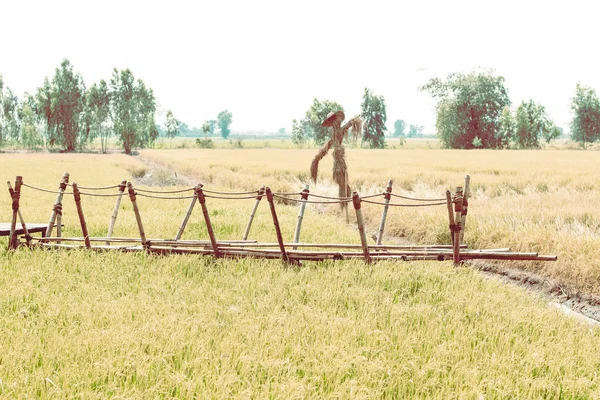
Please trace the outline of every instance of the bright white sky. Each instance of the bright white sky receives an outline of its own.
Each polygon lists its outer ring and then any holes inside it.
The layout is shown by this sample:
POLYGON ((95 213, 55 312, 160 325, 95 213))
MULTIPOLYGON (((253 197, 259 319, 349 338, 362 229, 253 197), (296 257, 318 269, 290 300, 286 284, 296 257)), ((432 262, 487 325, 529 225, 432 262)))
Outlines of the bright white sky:
POLYGON ((419 92, 418 87, 433 77, 444 77, 451 72, 469 72, 476 67, 492 68, 505 78, 513 106, 531 98, 544 105, 555 122, 567 129, 571 117, 569 106, 577 81, 600 90, 600 20, 600 2, 573 0, 567 1, 509 0, 492 2, 477 0, 366 1, 284 0, 145 1, 109 0, 90 2, 62 0, 3 0, 0 6, 0 71, 6 84, 20 96, 26 91, 33 92, 42 84, 45 76, 51 77, 63 58, 68 58, 89 86, 101 79, 109 80, 113 68, 128 68, 152 88, 163 110, 172 109, 176 117, 192 126, 199 126, 226 108, 233 113, 232 131, 291 129, 291 120, 303 116, 314 98, 335 101, 343 105, 348 116, 358 113, 364 86, 386 98, 389 128, 398 119, 425 126, 425 132, 433 132, 435 124, 434 104, 428 94, 419 92))

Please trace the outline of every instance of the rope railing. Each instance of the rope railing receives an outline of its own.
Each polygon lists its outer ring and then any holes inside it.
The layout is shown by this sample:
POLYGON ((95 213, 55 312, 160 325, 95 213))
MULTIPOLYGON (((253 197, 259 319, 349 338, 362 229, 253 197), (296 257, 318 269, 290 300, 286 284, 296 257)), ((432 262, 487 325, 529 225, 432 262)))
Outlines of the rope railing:
MULTIPOLYGON (((90 190, 107 190, 112 189, 119 188, 120 185, 111 185, 113 186, 97 187, 89 187, 79 186, 79 189, 90 190)), ((68 184, 66 185, 72 187, 72 184, 68 184)))
POLYGON ((434 198, 430 199, 414 198, 400 195, 392 193, 390 193, 391 196, 407 200, 418 201, 424 201, 437 202, 444 201, 447 199, 443 198, 434 198))
POLYGON ((447 190, 445 199, 424 199, 392 194, 392 180, 384 192, 361 196, 355 191, 351 197, 335 197, 310 193, 308 184, 302 192, 282 193, 272 192, 269 187, 263 187, 257 191, 235 192, 223 192, 204 189, 202 185, 179 190, 161 191, 134 188, 131 182, 124 181, 119 185, 100 187, 79 187, 75 182, 68 184, 69 174, 65 173, 57 190, 50 190, 23 183, 22 177, 18 175, 14 190, 8 181, 8 186, 12 201, 13 216, 10 228, 9 249, 15 249, 21 244, 31 247, 75 249, 81 247, 83 242, 86 249, 99 250, 142 251, 160 254, 187 254, 210 255, 216 258, 227 257, 240 257, 279 258, 288 264, 299 265, 301 260, 319 261, 363 258, 368 263, 377 260, 453 260, 456 265, 465 260, 479 259, 556 261, 556 256, 546 256, 535 253, 512 253, 509 249, 469 250, 462 244, 470 194, 470 177, 465 176, 465 187, 457 187, 453 195, 447 190), (452 245, 413 246, 381 245, 385 224, 389 207, 427 207, 447 205, 449 226, 452 245), (356 219, 361 245, 335 244, 304 244, 300 242, 300 231, 306 204, 345 204, 352 203, 356 213, 356 219), (186 214, 174 239, 147 239, 136 197, 166 200, 191 200, 186 214), (218 241, 212 227, 206 198, 225 200, 256 200, 242 240, 218 241), (19 208, 22 186, 38 191, 57 195, 45 233, 41 238, 34 238, 29 235, 19 208), (88 233, 83 211, 81 195, 96 197, 117 197, 106 237, 92 239, 88 233), (261 243, 247 239, 257 207, 264 197, 269 204, 278 243, 261 243), (125 238, 111 237, 122 197, 126 195, 125 186, 133 208, 140 238, 125 238), (274 199, 299 203, 299 212, 293 243, 285 243, 279 224, 274 199), (79 238, 62 237, 61 224, 64 209, 62 201, 64 194, 73 195, 83 235, 79 238), (200 204, 210 240, 198 241, 180 240, 196 203, 200 204), (360 203, 382 206, 382 213, 375 246, 369 245, 360 203), (21 221, 26 242, 21 243, 17 236, 17 218, 21 221), (320 251, 298 250, 298 247, 336 248, 320 251), (392 197, 421 203, 391 203, 392 197), (114 189, 119 188, 119 193, 96 193, 92 191, 114 189), (180 195, 193 190, 192 196, 180 195), (56 226, 56 237, 52 237, 52 230, 56 226), (279 246, 279 250, 262 248, 279 246), (382 195, 385 201, 375 200, 382 195), (72 192, 64 192, 70 185, 72 192), (105 245, 91 245, 105 241, 105 245), (76 242, 74 245, 61 242, 76 242), (83 193, 80 189, 89 190, 83 193))
POLYGON ((361 198, 361 201, 365 203, 377 205, 387 206, 398 207, 424 207, 433 206, 446 205, 446 202, 442 202, 423 204, 403 204, 387 203, 368 200, 361 198))

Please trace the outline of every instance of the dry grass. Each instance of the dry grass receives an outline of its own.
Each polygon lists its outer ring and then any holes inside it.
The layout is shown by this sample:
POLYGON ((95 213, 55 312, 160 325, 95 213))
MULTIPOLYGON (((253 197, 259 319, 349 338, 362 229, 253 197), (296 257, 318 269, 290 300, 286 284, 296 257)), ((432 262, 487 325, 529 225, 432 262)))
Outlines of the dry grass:
MULTIPOLYGON (((308 264, 304 269, 286 269, 277 261, 242 260, 230 261, 190 256, 163 257, 135 254, 46 251, 6 252, 6 240, 2 240, 0 286, 0 396, 7 398, 499 398, 594 398, 600 396, 597 374, 600 345, 598 331, 566 317, 521 290, 484 278, 470 269, 452 267, 450 263, 378 263, 370 267, 358 262, 308 264)), ((348 150, 350 178, 361 192, 381 191, 389 178, 395 179, 395 193, 437 196, 470 173, 475 188, 466 238, 471 243, 498 246, 508 243, 526 250, 537 244, 541 251, 558 253, 563 263, 569 254, 581 255, 573 263, 535 266, 551 276, 571 276, 576 272, 559 270, 568 265, 587 281, 598 268, 592 256, 598 247, 597 228, 598 172, 592 168, 598 161, 598 152, 507 152, 375 151, 348 150)), ((189 173, 212 188, 255 188, 268 183, 275 191, 300 190, 315 150, 142 151, 142 157, 164 162, 180 173, 189 173)), ((83 186, 113 185, 147 167, 136 158, 121 155, 14 155, 0 157, 0 170, 5 181, 20 173, 28 183, 54 190, 66 170, 83 186)), ((445 239, 446 224, 444 211, 393 210, 388 223, 388 232, 428 242, 445 239)), ((337 210, 308 206, 302 240, 313 242, 359 242, 355 228, 341 224, 337 210)), ((151 201, 143 197, 139 199, 146 231, 149 237, 174 237, 189 200, 151 201)), ((253 201, 225 202, 209 199, 209 208, 219 239, 241 237, 253 201)), ((105 234, 114 199, 83 197, 83 206, 92 235, 105 234)), ((29 221, 47 222, 54 196, 23 189, 22 210, 29 221)), ((136 235, 137 231, 128 200, 124 199, 114 235, 136 235)), ((273 241, 273 228, 264 203, 250 237, 273 241)), ((292 238, 297 208, 279 204, 278 209, 285 238, 292 238)), ((66 235, 79 235, 78 221, 70 198, 64 201, 66 235)), ((207 238, 197 209, 185 237, 207 238)), ((0 195, 0 220, 10 218, 10 200, 0 195)), ((325 171, 315 192, 335 191, 325 171)), ((372 227, 377 223, 379 210, 366 208, 372 227)))

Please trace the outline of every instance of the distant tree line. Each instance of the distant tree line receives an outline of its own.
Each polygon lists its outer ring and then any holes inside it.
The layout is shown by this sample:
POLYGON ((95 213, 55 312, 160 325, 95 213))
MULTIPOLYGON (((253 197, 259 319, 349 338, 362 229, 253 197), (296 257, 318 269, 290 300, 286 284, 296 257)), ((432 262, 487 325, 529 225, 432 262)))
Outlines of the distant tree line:
MULTIPOLYGON (((161 133, 170 140, 183 132, 189 131, 188 127, 177 119, 171 110, 167 111, 163 128, 155 123, 156 101, 152 89, 147 87, 141 79, 136 79, 129 69, 119 70, 115 68, 109 81, 101 80, 87 89, 80 74, 74 71, 69 60, 64 59, 51 78, 46 77, 42 86, 33 94, 27 93, 20 100, 4 82, 0 74, 0 149, 8 144, 34 150, 43 147, 60 149, 64 151, 74 151, 84 148, 96 139, 100 140, 101 152, 106 152, 109 138, 114 136, 127 154, 131 154, 134 149, 151 146, 161 133)), ((206 121, 212 135, 217 125, 224 139, 229 135, 232 113, 226 110, 219 113, 216 120, 206 121)))
POLYGON ((129 69, 119 71, 115 68, 109 81, 102 80, 87 89, 80 74, 76 73, 68 60, 64 58, 51 79, 46 77, 42 86, 34 94, 26 93, 20 101, 4 83, 0 75, 0 147, 9 144, 20 145, 32 150, 44 146, 51 148, 56 147, 66 151, 72 151, 83 148, 94 139, 100 138, 102 151, 105 152, 108 138, 114 134, 127 154, 131 154, 132 149, 149 145, 155 140, 158 134, 155 122, 156 103, 152 89, 148 88, 140 78, 136 80, 129 69))
MULTIPOLYGON (((445 81, 434 77, 421 90, 430 93, 437 102, 436 110, 437 114, 436 122, 437 134, 443 147, 464 149, 477 148, 490 148, 494 149, 513 148, 519 149, 540 148, 543 141, 548 142, 562 135, 562 129, 556 126, 542 105, 532 100, 521 102, 513 113, 503 77, 494 75, 489 71, 476 71, 466 75, 458 73, 450 74, 445 81)), ((577 84, 576 93, 572 100, 571 108, 573 115, 571 126, 572 139, 578 142, 585 148, 587 143, 591 143, 600 139, 600 103, 594 89, 577 84)))

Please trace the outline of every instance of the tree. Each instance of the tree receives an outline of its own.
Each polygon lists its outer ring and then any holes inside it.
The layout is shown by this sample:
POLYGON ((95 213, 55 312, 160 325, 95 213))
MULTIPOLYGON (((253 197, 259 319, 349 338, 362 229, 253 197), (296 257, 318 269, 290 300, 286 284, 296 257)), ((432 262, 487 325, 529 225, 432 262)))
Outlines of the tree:
POLYGON ((152 89, 147 88, 141 79, 135 80, 132 72, 128 69, 118 71, 115 67, 110 83, 110 89, 111 107, 113 114, 113 123, 115 133, 120 143, 122 144, 126 154, 131 154, 133 147, 142 147, 153 143, 158 136, 158 132, 155 122, 155 117, 156 105, 152 89))
POLYGON ((308 136, 312 136, 316 144, 320 145, 326 142, 329 137, 329 132, 327 127, 322 126, 322 122, 327 118, 330 113, 334 113, 338 111, 344 111, 343 107, 337 103, 326 100, 322 102, 314 98, 312 104, 306 113, 304 119, 302 120, 305 127, 307 128, 308 136))
POLYGON ((571 104, 571 109, 573 116, 570 126, 572 139, 580 143, 585 150, 587 143, 591 143, 600 139, 600 102, 593 88, 584 86, 577 82, 575 95, 572 99, 571 104))
POLYGON ((20 108, 21 132, 21 142, 28 150, 34 150, 39 146, 43 145, 43 140, 36 123, 37 121, 37 117, 35 113, 35 98, 26 93, 25 98, 20 108))
POLYGON ((364 121, 363 126, 363 142, 367 142, 371 148, 385 148, 385 133, 388 129, 385 125, 387 118, 385 100, 383 96, 374 95, 370 89, 364 88, 363 99, 361 106, 361 115, 364 121))
MULTIPOLYGON (((334 112, 321 123, 324 128, 332 127, 331 139, 321 148, 313 160, 310 169, 312 179, 315 183, 318 175, 318 168, 320 160, 324 158, 333 146, 333 156, 334 160, 333 167, 333 180, 338 184, 339 192, 339 197, 350 197, 351 190, 349 185, 347 164, 345 158, 345 150, 343 146, 343 139, 348 136, 348 132, 351 130, 355 141, 359 135, 362 129, 362 120, 358 117, 351 118, 343 127, 341 125, 346 115, 341 111, 334 112)), ((342 209, 346 208, 347 203, 340 203, 342 209)))
POLYGON ((497 135, 498 141, 497 148, 501 148, 500 149, 509 147, 511 141, 515 134, 516 124, 510 108, 509 106, 505 106, 499 118, 499 126, 497 135))
POLYGON ((441 141, 443 146, 447 148, 474 148, 473 142, 476 137, 480 139, 483 148, 500 148, 502 141, 498 136, 500 115, 505 106, 511 105, 507 91, 504 85, 504 78, 493 76, 491 72, 479 71, 466 75, 459 73, 450 74, 445 82, 437 78, 432 79, 419 89, 429 92, 437 101, 437 117, 436 122, 437 134, 441 141))
POLYGON ((207 137, 207 135, 210 130, 211 130, 210 123, 208 122, 204 122, 202 126, 202 131, 203 131, 205 135, 205 140, 207 137))
POLYGON ((217 121, 215 120, 210 120, 208 121, 210 128, 210 135, 213 136, 215 132, 215 128, 217 124, 217 121))
POLYGON ((54 77, 50 82, 46 79, 43 87, 38 89, 38 109, 45 118, 47 128, 48 144, 52 146, 56 145, 61 146, 67 151, 74 151, 79 143, 78 139, 80 134, 80 120, 84 105, 85 86, 80 75, 74 72, 71 64, 67 59, 63 59, 59 68, 56 68, 54 77))
POLYGON ((408 134, 407 136, 410 138, 415 138, 423 135, 424 127, 421 125, 416 125, 410 124, 408 134))
POLYGON ((293 119, 292 134, 292 142, 296 145, 300 146, 307 142, 310 133, 310 127, 305 119, 299 120, 293 119))
POLYGON ((85 120, 89 127, 88 132, 89 140, 92 140, 99 136, 100 140, 102 153, 106 153, 107 149, 108 139, 111 135, 110 120, 110 92, 106 81, 102 80, 98 84, 94 84, 90 87, 85 96, 86 102, 85 112, 86 116, 85 120))
POLYGON ((393 136, 396 137, 404 137, 405 135, 404 130, 405 132, 406 125, 404 121, 399 119, 395 121, 394 126, 394 131, 393 136))
POLYGON ((227 139, 230 133, 230 128, 229 128, 232 122, 232 113, 227 110, 223 110, 225 111, 220 112, 217 117, 217 123, 221 131, 221 134, 224 139, 227 139))
POLYGON ((523 101, 516 110, 516 125, 515 134, 513 138, 513 146, 517 148, 540 148, 540 139, 544 139, 548 143, 553 139, 560 135, 560 130, 555 126, 553 122, 548 116, 543 106, 534 102, 532 99, 527 102, 523 101))
POLYGON ((180 133, 179 127, 180 123, 175 117, 172 110, 168 110, 166 114, 165 125, 165 134, 170 141, 170 145, 171 147, 171 142, 174 137, 180 133))
POLYGON ((6 142, 11 140, 16 142, 19 138, 20 120, 18 113, 19 109, 19 102, 17 96, 13 94, 10 88, 4 86, 2 75, 0 75, 0 148, 3 147, 6 142))
POLYGON ((283 128, 279 128, 278 133, 280 135, 285 135, 286 133, 286 128, 282 127, 283 128))

